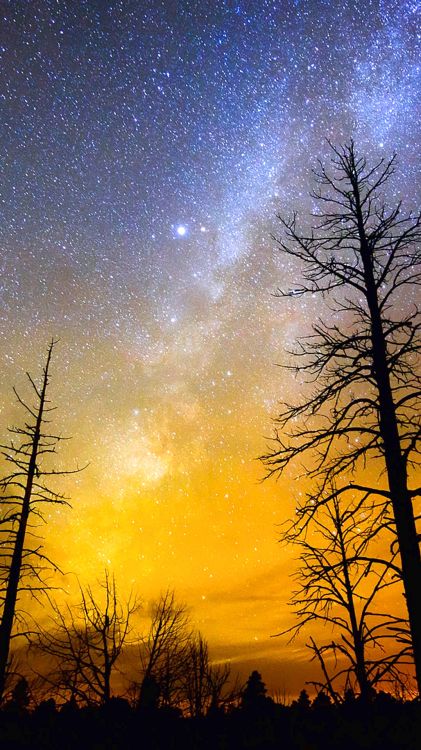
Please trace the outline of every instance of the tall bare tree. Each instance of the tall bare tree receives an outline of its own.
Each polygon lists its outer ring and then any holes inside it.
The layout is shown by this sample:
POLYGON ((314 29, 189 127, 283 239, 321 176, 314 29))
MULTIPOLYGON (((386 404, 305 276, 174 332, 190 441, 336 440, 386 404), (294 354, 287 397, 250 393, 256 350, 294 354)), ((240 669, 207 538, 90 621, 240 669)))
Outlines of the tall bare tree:
POLYGON ((326 498, 318 513, 313 515, 311 531, 306 527, 306 516, 311 510, 304 501, 297 509, 297 519, 285 529, 282 540, 294 543, 300 549, 300 564, 294 576, 298 584, 290 602, 299 621, 286 631, 294 637, 301 631, 318 623, 331 631, 334 639, 318 645, 314 637, 310 638, 309 647, 320 664, 325 682, 317 683, 317 687, 327 690, 337 703, 339 689, 356 688, 364 702, 370 700, 372 689, 385 682, 403 679, 403 670, 408 662, 408 646, 401 643, 401 636, 408 623, 396 612, 391 612, 384 594, 401 587, 401 570, 397 562, 397 550, 393 551, 393 538, 384 499, 368 500, 365 493, 355 493, 356 497, 347 498, 333 490, 326 498), (387 533, 390 544, 383 533, 383 555, 379 554, 380 529, 387 533), (326 657, 335 656, 333 669, 326 664, 326 657))
POLYGON ((99 703, 104 704, 110 700, 112 693, 112 678, 123 650, 128 644, 132 627, 132 617, 139 607, 138 600, 132 594, 125 603, 119 599, 114 577, 105 571, 103 579, 99 581, 95 591, 89 585, 86 589, 80 588, 80 601, 76 606, 53 604, 51 627, 41 629, 35 636, 33 643, 34 648, 48 658, 54 666, 41 674, 45 682, 51 686, 56 694, 67 700, 72 699, 83 704, 99 703))
POLYGON ((317 187, 313 197, 319 205, 315 226, 308 232, 299 229, 296 216, 288 221, 279 216, 285 236, 277 241, 280 249, 299 263, 302 282, 289 291, 279 291, 280 296, 318 295, 327 300, 335 316, 334 322, 314 324, 312 336, 300 343, 295 370, 309 376, 314 383, 311 393, 299 403, 285 406, 278 418, 274 444, 263 458, 269 473, 281 473, 293 460, 312 455, 306 468, 315 485, 312 499, 316 512, 323 499, 326 486, 335 479, 352 487, 353 475, 375 461, 388 480, 383 492, 392 510, 401 561, 402 577, 409 620, 417 684, 421 694, 421 560, 413 502, 421 489, 409 485, 410 472, 417 460, 420 434, 420 416, 416 409, 421 390, 420 372, 417 368, 420 350, 420 316, 416 301, 421 280, 420 265, 421 215, 402 214, 400 203, 389 211, 381 194, 395 171, 395 157, 387 161, 381 159, 371 167, 365 158, 358 156, 353 141, 340 148, 333 147, 330 169, 320 164, 315 176, 317 187))
POLYGON ((1 445, 2 454, 6 462, 12 466, 11 471, 0 482, 0 524, 1 586, 0 659, 0 701, 3 696, 10 655, 10 645, 19 616, 17 602, 23 591, 29 591, 34 597, 48 590, 47 572, 56 566, 44 555, 38 529, 44 520, 42 509, 45 504, 68 504, 66 498, 45 484, 49 477, 70 473, 47 468, 48 458, 55 454, 57 445, 63 438, 51 432, 49 416, 54 409, 47 396, 50 366, 55 343, 54 339, 49 345, 42 378, 39 386, 28 372, 27 374, 35 404, 23 399, 15 388, 14 392, 20 405, 26 412, 24 426, 11 428, 12 439, 9 445, 1 445))

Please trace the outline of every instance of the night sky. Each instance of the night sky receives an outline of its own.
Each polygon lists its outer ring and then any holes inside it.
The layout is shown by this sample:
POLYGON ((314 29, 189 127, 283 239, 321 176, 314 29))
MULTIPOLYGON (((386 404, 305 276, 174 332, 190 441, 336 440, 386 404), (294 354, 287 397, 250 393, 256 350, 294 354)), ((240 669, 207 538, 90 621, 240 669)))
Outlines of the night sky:
POLYGON ((118 2, 13 0, 1 2, 1 188, 0 429, 20 420, 11 385, 24 389, 24 371, 39 371, 51 335, 59 336, 51 386, 59 428, 74 439, 61 450, 63 465, 90 464, 84 472, 63 484, 72 496, 73 509, 50 513, 46 549, 65 569, 77 572, 82 582, 91 582, 107 566, 114 570, 122 592, 134 584, 146 601, 171 584, 188 603, 215 653, 242 660, 278 662, 279 686, 288 683, 288 660, 298 660, 299 679, 306 669, 305 648, 268 637, 292 623, 287 604, 292 555, 276 544, 280 524, 294 509, 294 496, 304 488, 289 475, 278 483, 258 483, 264 472, 256 458, 264 451, 278 401, 297 391, 297 385, 274 364, 287 362, 286 348, 308 329, 317 313, 315 301, 280 300, 272 296, 278 286, 296 283, 295 269, 279 255, 271 235, 280 231, 274 214, 297 210, 304 219, 310 210, 311 166, 328 155, 327 137, 339 144, 354 136, 359 150, 370 156, 398 154, 398 170, 388 194, 414 208, 420 187, 420 6, 418 2, 313 0, 242 2, 135 1, 118 2))

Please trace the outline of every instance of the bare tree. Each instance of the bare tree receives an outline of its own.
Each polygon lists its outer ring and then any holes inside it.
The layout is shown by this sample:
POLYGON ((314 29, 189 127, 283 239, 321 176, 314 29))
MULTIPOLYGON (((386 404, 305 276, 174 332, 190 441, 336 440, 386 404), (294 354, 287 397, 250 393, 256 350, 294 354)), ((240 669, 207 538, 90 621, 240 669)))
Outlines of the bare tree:
POLYGON ((379 555, 378 543, 380 529, 389 531, 390 524, 384 501, 368 501, 365 493, 356 493, 357 497, 346 501, 334 490, 325 500, 318 513, 313 515, 311 532, 306 528, 305 519, 309 510, 305 502, 297 509, 298 519, 286 528, 282 540, 294 543, 300 550, 300 565, 294 576, 299 585, 293 594, 291 602, 299 622, 285 632, 295 637, 301 630, 318 622, 332 631, 334 639, 319 646, 311 636, 309 647, 320 664, 325 682, 313 684, 329 692, 336 703, 338 698, 337 681, 341 681, 343 689, 357 687, 362 699, 367 701, 375 687, 386 681, 393 682, 402 678, 402 671, 410 656, 408 647, 400 642, 396 644, 397 635, 407 628, 407 623, 399 614, 391 612, 385 605, 384 593, 392 587, 401 587, 401 570, 397 562, 397 551, 393 551, 393 535, 391 535, 390 555, 379 555), (333 673, 326 664, 326 658, 329 654, 335 656, 333 673))
POLYGON ((161 704, 171 706, 177 703, 181 675, 187 647, 191 631, 188 612, 186 606, 177 602, 174 591, 168 589, 151 606, 151 622, 149 630, 140 648, 141 655, 142 675, 139 692, 138 706, 148 707, 153 703, 157 703, 159 698, 161 704))
POLYGON ((189 715, 197 718, 205 715, 207 709, 211 698, 208 676, 209 672, 209 656, 208 645, 199 632, 190 639, 187 651, 187 657, 184 667, 183 684, 185 696, 188 705, 189 715))
POLYGON ((231 672, 231 666, 226 663, 217 664, 211 662, 208 672, 208 682, 209 686, 210 700, 207 711, 223 708, 224 710, 228 707, 238 703, 239 696, 242 688, 238 673, 234 678, 231 672))
POLYGON ((12 466, 11 472, 0 481, 0 573, 1 597, 0 647, 0 701, 3 695, 10 656, 11 639, 16 635, 16 626, 19 622, 18 598, 25 591, 29 591, 35 597, 48 590, 47 575, 55 566, 43 552, 42 542, 39 533, 39 526, 45 521, 41 508, 46 504, 68 505, 66 498, 46 485, 47 478, 70 473, 46 468, 49 458, 55 454, 57 445, 63 438, 51 432, 49 416, 54 409, 47 396, 51 360, 55 343, 54 339, 49 345, 41 383, 37 384, 28 372, 27 376, 35 399, 35 406, 23 399, 15 388, 16 399, 26 412, 25 426, 11 428, 12 439, 10 445, 1 445, 3 458, 12 466))
POLYGON ((34 638, 33 647, 53 662, 53 668, 40 676, 66 700, 72 699, 85 704, 95 703, 104 704, 110 700, 112 693, 112 679, 124 647, 128 644, 132 627, 132 617, 139 607, 138 600, 132 594, 126 602, 122 603, 118 597, 114 576, 105 571, 103 579, 98 582, 98 591, 94 593, 91 587, 84 589, 80 586, 80 602, 76 607, 53 604, 52 628, 43 628, 34 638))
POLYGON ((142 677, 138 695, 137 705, 143 708, 170 707, 186 711, 192 716, 203 716, 211 705, 215 707, 229 699, 232 693, 226 690, 230 672, 228 665, 214 665, 210 663, 208 645, 200 633, 192 632, 189 615, 185 605, 177 602, 174 591, 168 589, 151 606, 151 624, 147 635, 141 644, 142 677))
POLYGON ((277 241, 282 251, 299 262, 303 281, 290 291, 279 291, 280 296, 318 295, 327 300, 336 317, 330 325, 319 321, 313 328, 313 335, 299 344, 297 365, 293 369, 308 376, 314 383, 311 394, 299 403, 285 406, 278 418, 274 444, 263 458, 270 474, 279 474, 294 460, 312 456, 305 471, 316 483, 311 499, 315 513, 324 500, 325 488, 333 481, 352 488, 354 474, 377 462, 379 474, 384 470, 388 486, 372 492, 386 498, 393 513, 401 564, 418 689, 421 693, 421 562, 413 502, 421 489, 409 487, 409 473, 416 463, 420 434, 420 419, 415 406, 421 392, 420 375, 417 366, 420 350, 420 315, 414 298, 421 282, 420 261, 421 216, 402 215, 400 203, 389 211, 379 194, 394 172, 395 158, 378 161, 373 167, 357 155, 353 141, 341 148, 332 147, 331 173, 321 163, 315 177, 318 187, 313 196, 320 206, 316 224, 310 232, 300 231, 295 215, 291 221, 280 218, 286 237, 277 241))
POLYGON ((197 718, 206 715, 211 707, 216 708, 230 697, 223 692, 226 690, 230 675, 230 665, 213 665, 210 660, 208 644, 200 633, 196 633, 190 639, 187 650, 182 681, 182 694, 188 708, 189 715, 197 718))

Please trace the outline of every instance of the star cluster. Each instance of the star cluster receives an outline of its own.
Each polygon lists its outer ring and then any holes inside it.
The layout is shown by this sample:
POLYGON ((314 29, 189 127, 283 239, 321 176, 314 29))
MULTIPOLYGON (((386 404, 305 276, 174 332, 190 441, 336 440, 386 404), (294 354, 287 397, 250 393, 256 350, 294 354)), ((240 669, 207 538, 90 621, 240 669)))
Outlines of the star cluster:
POLYGON ((272 364, 286 359, 284 351, 308 326, 316 312, 312 303, 282 303, 271 295, 281 283, 293 283, 293 270, 274 250, 271 234, 278 232, 274 213, 297 210, 304 216, 310 211, 311 165, 328 155, 326 137, 339 144, 353 135, 360 150, 370 155, 398 153, 400 166, 393 188, 409 207, 415 205, 419 179, 420 60, 419 5, 415 0, 232 0, 145 0, 97 1, 13 0, 2 4, 0 57, 2 124, 0 138, 2 181, 0 235, 2 268, 0 321, 2 430, 18 418, 10 391, 25 369, 37 369, 51 334, 61 337, 53 387, 63 431, 75 437, 65 452, 65 460, 91 463, 71 487, 75 509, 52 517, 48 544, 62 566, 92 580, 107 564, 150 596, 171 584, 191 603, 209 638, 264 655, 281 646, 266 639, 287 617, 288 559, 276 546, 276 526, 291 510, 289 478, 277 487, 257 484, 263 472, 255 459, 262 451, 277 400, 295 388, 272 364))

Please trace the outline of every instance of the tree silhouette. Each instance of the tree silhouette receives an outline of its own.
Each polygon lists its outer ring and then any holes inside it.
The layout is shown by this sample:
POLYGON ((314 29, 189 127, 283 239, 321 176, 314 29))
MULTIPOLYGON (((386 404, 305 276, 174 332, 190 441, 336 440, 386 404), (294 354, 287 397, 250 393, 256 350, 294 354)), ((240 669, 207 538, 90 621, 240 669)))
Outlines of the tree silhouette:
POLYGON ((76 606, 53 604, 52 629, 43 628, 34 638, 33 647, 53 661, 54 667, 47 673, 41 674, 45 682, 66 700, 73 700, 85 704, 99 703, 104 704, 108 703, 112 695, 112 676, 116 668, 116 664, 129 640, 132 625, 131 620, 139 605, 136 597, 130 595, 129 599, 123 603, 119 599, 114 577, 105 571, 103 579, 99 582, 99 590, 95 595, 90 586, 84 589, 80 586, 80 603, 76 606))
POLYGON ((176 601, 175 592, 168 588, 151 607, 151 622, 149 630, 141 646, 141 655, 142 675, 139 692, 138 703, 139 707, 150 705, 152 684, 155 694, 158 687, 161 705, 172 706, 177 704, 181 679, 187 654, 187 648, 191 632, 189 617, 186 606, 176 601))
POLYGON ((207 714, 211 708, 216 709, 226 700, 230 700, 231 692, 224 693, 230 676, 230 670, 229 665, 212 665, 210 661, 208 644, 199 632, 190 637, 187 649, 187 657, 185 661, 182 679, 182 700, 186 700, 189 715, 193 717, 201 717, 207 714))
POLYGON ((292 705, 297 706, 300 710, 304 711, 308 711, 311 706, 311 701, 307 692, 305 689, 302 689, 296 701, 293 701, 292 705))
POLYGON ((226 710, 226 708, 238 703, 238 698, 240 691, 239 675, 237 674, 233 679, 230 664, 212 664, 211 662, 207 676, 209 688, 210 700, 207 711, 208 715, 213 712, 215 713, 218 709, 226 710))
POLYGON ((175 708, 191 716, 200 717, 207 714, 211 706, 215 709, 230 701, 236 686, 228 688, 230 669, 228 665, 213 665, 210 660, 208 644, 201 634, 192 631, 188 611, 184 604, 177 602, 174 591, 167 589, 151 607, 151 622, 149 630, 140 646, 142 670, 142 677, 136 702, 138 707, 144 709, 175 708))
POLYGON ((375 461, 387 479, 387 487, 368 488, 369 494, 385 497, 393 513, 400 558, 418 689, 421 693, 421 563, 413 502, 421 489, 409 488, 409 472, 416 461, 420 435, 420 422, 416 407, 421 390, 420 375, 415 368, 420 349, 420 319, 415 297, 421 280, 419 239, 421 235, 421 216, 402 215, 400 203, 389 211, 379 195, 394 172, 395 157, 369 166, 366 159, 358 156, 352 141, 341 148, 332 147, 331 172, 321 164, 315 175, 317 187, 313 197, 318 203, 317 223, 309 233, 299 230, 296 215, 289 222, 279 216, 286 236, 277 243, 284 253, 299 262, 303 281, 291 291, 279 291, 280 296, 318 295, 327 300, 335 316, 334 323, 315 323, 312 336, 300 343, 294 370, 308 376, 314 384, 311 394, 296 405, 286 405, 278 417, 273 447, 262 458, 270 474, 279 474, 295 459, 311 457, 305 471, 315 482, 309 499, 316 514, 324 499, 326 487, 336 480, 339 489, 353 488, 354 474, 375 461))
POLYGON ((267 699, 266 695, 267 693, 267 689, 261 675, 257 670, 253 670, 250 675, 242 692, 241 699, 241 704, 243 708, 251 710, 257 710, 265 704, 267 699))
POLYGON ((182 682, 189 709, 189 715, 197 718, 203 716, 206 712, 211 696, 208 678, 209 670, 209 658, 208 645, 199 633, 197 636, 190 638, 187 650, 187 656, 182 682))
POLYGON ((312 703, 312 709, 316 711, 326 711, 331 705, 331 700, 328 694, 322 690, 318 692, 312 703))
POLYGON ((303 628, 317 622, 333 630, 334 640, 319 646, 311 637, 309 647, 320 664, 325 682, 313 683, 328 692, 336 703, 338 697, 336 683, 340 679, 346 688, 356 681, 359 694, 366 702, 371 697, 374 687, 385 680, 394 681, 401 679, 401 668, 408 663, 408 647, 398 642, 393 650, 389 645, 408 625, 403 618, 389 611, 382 600, 382 593, 401 584, 401 571, 396 560, 398 551, 391 551, 388 557, 379 556, 378 539, 381 530, 389 530, 390 522, 384 502, 369 501, 363 493, 347 501, 332 492, 312 519, 311 534, 307 532, 305 520, 308 509, 306 502, 297 508, 297 520, 285 529, 283 540, 294 543, 300 550, 300 564, 294 576, 300 586, 294 591, 291 602, 298 620, 297 624, 285 631, 295 637, 303 628), (333 672, 327 668, 325 656, 335 656, 333 672))
POLYGON ((46 579, 47 572, 56 567, 43 552, 39 534, 39 527, 45 520, 42 509, 45 504, 68 505, 66 498, 46 485, 47 478, 74 472, 51 470, 46 465, 48 459, 55 454, 57 445, 63 438, 51 432, 49 416, 54 409, 47 398, 50 365, 54 347, 57 342, 53 340, 49 345, 41 383, 37 384, 28 372, 27 376, 35 399, 35 406, 23 399, 14 387, 14 392, 20 405, 26 412, 24 426, 11 428, 12 439, 9 445, 1 445, 3 457, 13 468, 0 482, 1 497, 0 502, 1 605, 0 640, 0 701, 3 697, 10 656, 10 646, 16 624, 24 624, 17 607, 19 596, 27 590, 35 597, 49 589, 46 579))

